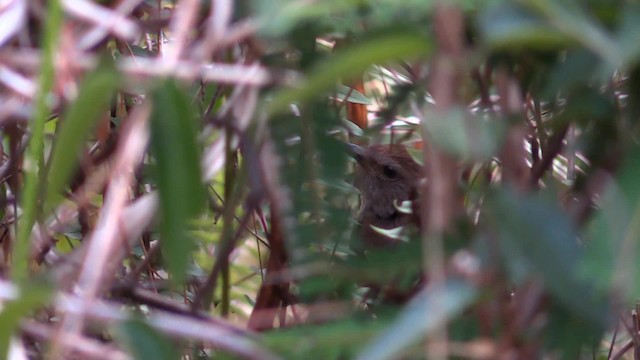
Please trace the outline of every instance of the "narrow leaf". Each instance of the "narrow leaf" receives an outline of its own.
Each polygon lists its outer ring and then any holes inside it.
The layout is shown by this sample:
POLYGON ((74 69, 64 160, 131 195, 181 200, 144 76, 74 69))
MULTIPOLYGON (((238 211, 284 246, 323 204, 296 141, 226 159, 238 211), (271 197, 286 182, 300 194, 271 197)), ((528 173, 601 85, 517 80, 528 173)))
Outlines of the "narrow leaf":
POLYGON ((46 186, 47 204, 46 209, 50 210, 56 204, 60 197, 60 193, 64 188, 74 170, 78 165, 78 156, 88 136, 101 116, 107 111, 111 97, 119 82, 117 75, 109 66, 99 66, 97 70, 87 75, 80 87, 78 96, 65 113, 54 146, 49 167, 46 186))
POLYGON ((195 121, 186 96, 173 81, 167 81, 152 94, 153 108, 151 127, 151 149, 157 163, 155 176, 159 191, 160 205, 160 231, 162 236, 161 247, 169 269, 173 276, 174 283, 179 284, 184 278, 190 252, 193 248, 193 240, 187 232, 189 219, 197 216, 203 207, 206 194, 204 186, 201 181, 200 158, 196 137, 195 121))
POLYGON ((50 290, 45 286, 41 284, 31 284, 22 287, 17 290, 18 295, 16 300, 9 301, 2 304, 2 308, 0 312, 0 358, 6 358, 9 350, 10 338, 15 335, 21 321, 23 317, 28 315, 39 307, 47 303, 50 297, 50 290))
POLYGON ((48 1, 48 8, 46 22, 42 34, 43 52, 41 70, 38 83, 38 91, 35 101, 34 115, 30 125, 31 136, 26 153, 24 169, 25 178, 20 200, 22 211, 18 226, 17 236, 12 255, 12 278, 19 282, 25 281, 28 275, 29 255, 31 231, 38 215, 38 189, 42 177, 44 132, 44 126, 49 113, 47 101, 54 82, 54 65, 56 49, 63 16, 59 0, 48 1))
POLYGON ((135 359, 140 360, 178 360, 180 357, 174 345, 164 336, 156 331, 144 322, 135 321, 128 321, 120 325, 116 334, 117 339, 132 353, 135 359))
POLYGON ((342 101, 346 101, 351 103, 369 105, 371 104, 371 100, 363 94, 357 90, 347 86, 339 84, 336 91, 337 93, 337 98, 342 101))
POLYGON ((270 112, 277 113, 286 110, 291 102, 304 101, 332 88, 339 79, 347 80, 351 77, 364 71, 370 66, 404 58, 426 55, 431 51, 432 46, 427 38, 411 33, 397 33, 373 38, 340 51, 326 61, 318 65, 311 73, 306 81, 298 88, 284 90, 275 96, 270 105, 270 112))
POLYGON ((476 290, 468 284, 454 280, 428 290, 423 290, 408 304, 395 321, 387 330, 370 342, 358 356, 357 360, 377 360, 398 358, 407 347, 415 343, 445 324, 450 319, 461 313, 475 298, 476 290))

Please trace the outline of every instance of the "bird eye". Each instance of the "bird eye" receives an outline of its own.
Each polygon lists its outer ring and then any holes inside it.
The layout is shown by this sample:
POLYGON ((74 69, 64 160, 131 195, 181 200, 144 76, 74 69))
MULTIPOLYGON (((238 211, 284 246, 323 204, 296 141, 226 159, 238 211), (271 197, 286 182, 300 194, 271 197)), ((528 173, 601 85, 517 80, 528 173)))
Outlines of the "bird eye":
POLYGON ((392 180, 397 179, 398 175, 398 172, 393 167, 389 166, 384 166, 383 169, 383 173, 385 177, 392 180))

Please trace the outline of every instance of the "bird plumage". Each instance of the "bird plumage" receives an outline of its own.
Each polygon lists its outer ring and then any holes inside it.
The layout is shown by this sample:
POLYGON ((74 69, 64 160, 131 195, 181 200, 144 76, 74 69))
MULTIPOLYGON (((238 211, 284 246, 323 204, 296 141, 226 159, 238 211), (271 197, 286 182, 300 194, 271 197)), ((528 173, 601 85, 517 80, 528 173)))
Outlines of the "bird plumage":
POLYGON ((398 209, 402 202, 415 199, 417 195, 417 187, 421 178, 421 167, 411 156, 403 145, 394 144, 363 146, 351 145, 351 152, 357 162, 355 173, 355 186, 361 191, 361 205, 358 217, 361 227, 361 237, 366 246, 380 246, 392 244, 395 240, 375 230, 372 226, 382 229, 393 229, 413 223, 417 223, 415 215, 404 213, 398 209))

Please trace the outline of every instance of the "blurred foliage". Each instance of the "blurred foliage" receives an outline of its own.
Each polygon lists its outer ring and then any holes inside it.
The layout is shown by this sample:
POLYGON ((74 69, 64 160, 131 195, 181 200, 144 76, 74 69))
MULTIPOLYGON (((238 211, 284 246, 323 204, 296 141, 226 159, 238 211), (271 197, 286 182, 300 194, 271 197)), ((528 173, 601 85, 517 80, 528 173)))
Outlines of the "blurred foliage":
POLYGON ((0 126, 3 137, 0 160, 0 353, 5 354, 16 338, 32 359, 58 355, 95 356, 88 348, 104 349, 103 359, 125 354, 137 359, 212 358, 410 359, 417 358, 629 358, 640 351, 637 310, 640 243, 638 175, 640 161, 640 4, 630 0, 411 1, 369 0, 326 1, 250 0, 231 2, 143 1, 133 9, 114 1, 96 2, 115 29, 99 25, 100 11, 79 19, 75 2, 55 1, 26 5, 26 0, 14 0, 0 15, 0 61, 0 126), (354 164, 344 143, 402 143, 429 174, 421 190, 420 215, 425 226, 402 233, 407 241, 379 250, 364 247, 356 223, 360 195, 353 185, 354 164), (450 209, 458 210, 440 230, 425 221, 450 209), (75 348, 54 334, 67 331, 82 339, 75 348), (438 173, 434 159, 453 165, 455 176, 438 173), (366 128, 359 128, 352 109, 365 106, 366 128), (451 193, 429 193, 439 180, 452 185, 451 193), (135 121, 147 121, 148 134, 135 133, 135 121), (427 196, 441 195, 448 202, 439 206, 427 196), (104 260, 88 258, 93 245, 104 260), (145 208, 134 206, 150 199, 158 203, 145 208), (443 246, 440 258, 432 252, 440 240, 443 246), (76 313, 65 308, 65 303, 79 304, 76 313), (127 153, 141 143, 141 153, 127 153))

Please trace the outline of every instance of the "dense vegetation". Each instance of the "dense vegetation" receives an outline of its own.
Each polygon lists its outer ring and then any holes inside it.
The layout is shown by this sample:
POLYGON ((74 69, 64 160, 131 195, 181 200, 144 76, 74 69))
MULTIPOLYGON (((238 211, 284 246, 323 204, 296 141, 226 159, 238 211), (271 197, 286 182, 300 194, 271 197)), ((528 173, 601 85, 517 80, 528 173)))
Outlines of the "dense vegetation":
POLYGON ((640 221, 640 4, 633 0, 407 1, 379 0, 302 1, 286 0, 122 0, 7 0, 0 9, 0 353, 11 358, 171 359, 240 358, 265 359, 395 359, 432 358, 516 359, 637 358, 640 353, 640 322, 635 311, 640 293, 640 221), (402 143, 424 168, 419 203, 403 210, 420 209, 422 229, 400 229, 403 240, 391 247, 363 249, 355 218, 360 197, 352 184, 354 163, 344 144, 402 143))

